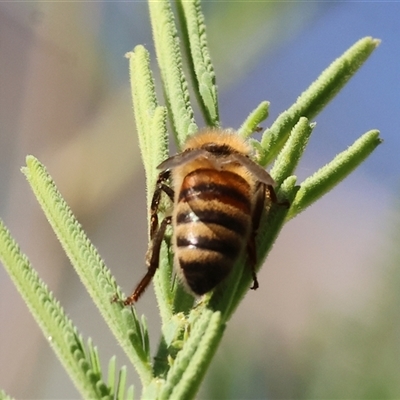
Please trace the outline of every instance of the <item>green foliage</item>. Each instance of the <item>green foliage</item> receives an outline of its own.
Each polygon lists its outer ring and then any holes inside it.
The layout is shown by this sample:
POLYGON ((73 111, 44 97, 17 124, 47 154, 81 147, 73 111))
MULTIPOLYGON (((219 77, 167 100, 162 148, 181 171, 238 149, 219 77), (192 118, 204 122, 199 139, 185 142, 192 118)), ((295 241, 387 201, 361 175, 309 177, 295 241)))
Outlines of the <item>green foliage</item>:
MULTIPOLYGON (((0 219, 0 258, 11 278, 52 347, 76 386, 84 398, 102 399, 100 398, 121 399, 126 397, 117 397, 114 388, 118 389, 123 395, 125 385, 121 386, 121 378, 115 380, 115 360, 110 362, 108 385, 103 379, 97 350, 89 340, 87 346, 84 345, 82 338, 73 324, 66 315, 59 303, 41 280, 4 225, 0 219)), ((119 374, 126 375, 124 368, 119 374)))
MULTIPOLYGON (((112 302, 113 296, 123 297, 113 277, 61 196, 44 166, 32 156, 27 156, 27 165, 23 170, 47 218, 81 280, 119 343, 138 372, 143 385, 142 398, 189 399, 194 397, 222 337, 227 322, 247 291, 252 278, 243 258, 237 264, 228 279, 193 308, 193 299, 173 277, 173 258, 168 234, 161 248, 161 263, 153 281, 162 321, 160 344, 152 363, 146 321, 138 318, 134 309, 125 309, 120 302, 112 302)), ((315 125, 308 120, 315 116, 343 86, 365 61, 379 42, 371 38, 363 38, 331 65, 263 135, 261 142, 251 141, 263 166, 275 160, 271 173, 276 181, 278 200, 291 203, 291 207, 274 203, 263 217, 257 237, 259 268, 269 251, 284 223, 298 214, 341 181, 371 153, 380 142, 377 130, 368 132, 333 160, 298 186, 293 174, 315 125)), ((157 100, 149 53, 143 46, 138 46, 128 55, 134 108, 140 147, 146 174, 149 206, 157 175, 157 165, 167 156, 167 116, 171 122, 178 149, 197 130, 184 71, 178 33, 170 3, 166 0, 148 1, 157 57, 162 79, 166 107, 161 106, 157 100)), ((38 277, 2 224, 0 255, 5 266, 52 346, 84 398, 133 398, 133 387, 125 394, 126 370, 115 372, 115 357, 110 361, 108 383, 103 383, 98 352, 90 343, 85 347, 77 330, 65 315, 61 307, 38 277)), ((182 35, 195 92, 205 121, 212 126, 219 126, 217 91, 214 73, 206 41, 204 20, 198 0, 180 2, 178 8, 183 28, 182 35)), ((247 138, 268 115, 269 103, 265 101, 258 106, 244 122, 238 133, 247 138)))
POLYGON ((189 67, 194 84, 193 86, 205 119, 208 126, 218 126, 219 124, 217 88, 215 82, 215 74, 208 49, 206 35, 206 28, 199 0, 189 1, 180 0, 178 3, 180 13, 179 14, 184 32, 183 41, 188 59, 189 67))
POLYGON ((66 203, 57 189, 53 181, 42 164, 32 156, 27 156, 27 165, 23 170, 34 193, 55 233, 84 285, 113 333, 135 366, 143 382, 150 380, 151 374, 150 356, 144 345, 148 340, 146 331, 135 314, 124 308, 117 302, 111 303, 111 299, 117 293, 121 295, 114 279, 95 248, 89 240, 66 203))
POLYGON ((13 400, 13 398, 8 395, 2 390, 0 390, 0 400, 13 400))
MULTIPOLYGON (((239 129, 237 133, 243 137, 247 138, 259 129, 259 124, 267 118, 269 113, 269 102, 263 100, 256 109, 252 111, 239 129)), ((259 147, 258 149, 260 150, 263 148, 259 147)))
POLYGON ((276 156, 285 143, 290 132, 301 116, 311 119, 315 117, 340 90, 358 70, 381 41, 369 37, 365 37, 357 42, 340 57, 333 62, 329 67, 325 69, 319 77, 311 84, 309 88, 302 93, 294 104, 287 110, 280 114, 274 123, 264 133, 261 143, 264 151, 262 160, 259 162, 263 165, 269 164, 276 156))
POLYGON ((181 148, 188 135, 195 133, 198 129, 194 119, 192 107, 190 103, 188 87, 187 81, 183 72, 182 57, 179 44, 178 34, 173 15, 170 2, 164 0, 155 2, 148 1, 154 41, 158 63, 161 73, 165 97, 178 147, 181 148))
POLYGON ((379 131, 375 130, 371 130, 363 135, 357 140, 347 149, 338 155, 328 164, 323 167, 303 182, 291 206, 288 218, 292 218, 302 211, 330 190, 348 175, 371 154, 374 149, 382 142, 379 136, 379 131))
MULTIPOLYGON (((167 131, 166 124, 167 113, 165 107, 159 105, 156 96, 153 75, 150 69, 150 58, 148 53, 143 46, 137 45, 133 52, 127 53, 126 56, 129 60, 130 77, 132 98, 136 119, 136 127, 146 175, 146 179, 150 186, 154 188, 157 177, 156 167, 165 159, 168 153, 167 131), (152 136, 147 133, 152 131, 152 136)), ((147 208, 149 209, 152 195, 152 191, 147 192, 147 208)))

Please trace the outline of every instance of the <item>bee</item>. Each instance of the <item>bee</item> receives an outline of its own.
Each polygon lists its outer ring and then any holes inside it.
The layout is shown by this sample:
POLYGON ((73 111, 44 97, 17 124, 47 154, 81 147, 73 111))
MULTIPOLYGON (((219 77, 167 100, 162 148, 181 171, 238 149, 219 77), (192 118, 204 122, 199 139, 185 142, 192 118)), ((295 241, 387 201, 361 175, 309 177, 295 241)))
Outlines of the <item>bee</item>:
POLYGON ((125 305, 130 305, 137 301, 149 284, 158 267, 160 248, 168 225, 173 225, 172 242, 174 253, 176 274, 188 291, 195 295, 200 296, 212 290, 228 276, 238 258, 246 251, 253 280, 252 290, 259 286, 255 269, 257 261, 255 239, 263 210, 277 200, 274 189, 275 183, 269 173, 251 159, 251 147, 245 140, 233 131, 207 128, 190 137, 187 141, 182 152, 167 159, 158 166, 160 172, 152 200, 150 214, 150 247, 146 258, 147 272, 132 294, 123 301, 125 305), (159 225, 158 210, 162 193, 166 194, 173 203, 172 215, 167 216, 159 225))

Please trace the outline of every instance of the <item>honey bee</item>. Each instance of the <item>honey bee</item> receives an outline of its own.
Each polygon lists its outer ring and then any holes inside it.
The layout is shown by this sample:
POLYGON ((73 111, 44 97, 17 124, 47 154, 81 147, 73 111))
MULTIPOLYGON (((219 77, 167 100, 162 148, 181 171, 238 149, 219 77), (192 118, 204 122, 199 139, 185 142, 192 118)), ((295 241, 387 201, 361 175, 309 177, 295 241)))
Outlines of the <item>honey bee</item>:
POLYGON ((158 166, 160 172, 151 204, 150 233, 151 243, 146 259, 148 271, 133 293, 123 301, 125 305, 130 305, 137 301, 147 287, 158 268, 160 248, 168 225, 173 226, 172 243, 174 252, 176 274, 188 291, 195 295, 200 296, 210 291, 226 278, 243 252, 247 251, 248 263, 251 269, 253 281, 252 290, 259 287, 256 274, 256 253, 255 238, 263 210, 277 200, 274 189, 275 183, 269 173, 251 159, 251 147, 245 140, 233 131, 207 128, 199 132, 188 139, 182 152, 167 159, 158 166), (172 215, 167 216, 159 225, 158 216, 158 209, 163 191, 173 202, 172 215), (171 179, 172 185, 167 184, 171 179))

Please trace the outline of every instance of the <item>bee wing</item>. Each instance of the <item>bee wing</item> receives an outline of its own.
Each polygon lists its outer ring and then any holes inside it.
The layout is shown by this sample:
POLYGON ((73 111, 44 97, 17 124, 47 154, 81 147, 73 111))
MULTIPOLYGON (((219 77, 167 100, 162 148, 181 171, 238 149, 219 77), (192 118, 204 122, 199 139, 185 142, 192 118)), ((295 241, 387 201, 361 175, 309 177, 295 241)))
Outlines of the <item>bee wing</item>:
POLYGON ((190 149, 176 155, 172 156, 165 160, 159 165, 158 165, 157 169, 162 170, 169 170, 184 164, 193 160, 199 157, 205 157, 209 154, 206 150, 202 149, 190 149))
POLYGON ((275 182, 268 172, 259 165, 246 156, 240 153, 232 153, 230 157, 239 163, 246 168, 261 182, 273 187, 277 184, 275 182))

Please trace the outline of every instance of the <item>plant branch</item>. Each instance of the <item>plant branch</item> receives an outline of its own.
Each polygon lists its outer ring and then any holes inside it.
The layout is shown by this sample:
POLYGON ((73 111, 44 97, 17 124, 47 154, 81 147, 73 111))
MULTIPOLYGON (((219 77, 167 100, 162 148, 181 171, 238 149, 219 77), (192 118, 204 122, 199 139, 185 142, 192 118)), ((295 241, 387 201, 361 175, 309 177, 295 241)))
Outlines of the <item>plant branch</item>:
POLYGON ((369 37, 365 37, 357 42, 326 69, 322 73, 315 82, 311 84, 309 88, 300 95, 295 104, 281 114, 279 116, 269 129, 264 132, 261 143, 264 151, 263 158, 259 161, 263 165, 268 165, 276 156, 286 141, 290 131, 302 116, 306 117, 310 120, 314 118, 342 88, 364 63, 379 44, 379 40, 369 37))
POLYGON ((179 46, 179 39, 170 3, 166 0, 148 1, 153 32, 153 38, 155 45, 158 62, 160 68, 164 89, 164 93, 169 111, 169 115, 173 124, 174 133, 179 149, 181 149, 188 136, 196 132, 198 128, 195 122, 188 89, 187 81, 183 73, 182 58, 179 46))
POLYGON ((151 371, 150 355, 145 351, 144 344, 146 339, 144 330, 136 315, 123 307, 119 302, 110 303, 117 292, 118 298, 122 298, 121 293, 113 277, 95 248, 89 240, 62 197, 44 166, 32 156, 27 156, 27 166, 22 169, 34 192, 37 199, 62 246, 79 276, 106 322, 136 368, 143 383, 149 382, 152 376, 151 371))
MULTIPOLYGON (((22 252, 0 219, 0 259, 44 334, 78 390, 84 398, 99 399, 109 399, 114 398, 114 387, 115 375, 109 374, 109 386, 103 380, 97 349, 92 344, 90 339, 86 347, 77 330, 60 305, 32 267, 28 259, 22 252)), ((125 386, 120 390, 125 390, 125 386)))
POLYGON ((382 141, 379 137, 379 131, 373 130, 366 133, 358 139, 346 150, 339 154, 329 163, 320 169, 310 177, 305 180, 301 185, 291 206, 287 219, 293 218, 329 191, 346 177, 368 157, 382 141))
POLYGON ((206 121, 207 126, 219 127, 218 102, 218 97, 215 74, 208 48, 206 34, 206 27, 204 21, 204 16, 201 9, 199 0, 179 0, 178 5, 179 14, 182 27, 182 36, 188 58, 189 68, 194 84, 193 86, 204 117, 206 121))

